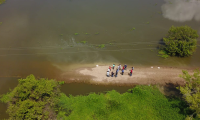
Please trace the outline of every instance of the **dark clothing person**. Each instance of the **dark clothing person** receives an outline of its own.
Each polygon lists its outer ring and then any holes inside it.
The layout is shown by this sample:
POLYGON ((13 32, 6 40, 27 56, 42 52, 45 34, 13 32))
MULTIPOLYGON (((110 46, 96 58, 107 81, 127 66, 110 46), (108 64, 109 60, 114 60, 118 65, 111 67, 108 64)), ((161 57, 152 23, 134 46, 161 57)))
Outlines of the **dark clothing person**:
POLYGON ((124 73, 124 69, 122 69, 122 76, 124 73))
POLYGON ((116 72, 115 77, 117 77, 118 72, 116 72))
POLYGON ((114 72, 112 72, 111 75, 112 78, 114 76, 114 72))
POLYGON ((125 66, 125 71, 127 69, 127 65, 125 63, 124 68, 125 66))
POLYGON ((118 68, 116 71, 115 77, 117 77, 118 72, 118 68))

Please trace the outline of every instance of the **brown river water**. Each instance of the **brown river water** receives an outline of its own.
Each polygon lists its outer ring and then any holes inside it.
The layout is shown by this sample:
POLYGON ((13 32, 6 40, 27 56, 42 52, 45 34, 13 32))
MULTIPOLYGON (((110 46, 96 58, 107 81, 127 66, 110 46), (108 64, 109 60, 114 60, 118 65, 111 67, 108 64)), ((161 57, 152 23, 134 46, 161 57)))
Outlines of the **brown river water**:
MULTIPOLYGON (((86 65, 91 65, 109 63, 123 63, 144 66, 150 66, 155 65, 181 67, 200 67, 200 47, 197 48, 196 52, 193 56, 185 58, 177 58, 173 57, 166 59, 161 58, 157 56, 157 47, 172 25, 177 26, 187 25, 198 31, 200 35, 200 1, 194 0, 176 0, 172 1, 168 0, 97 0, 31 0, 7 0, 5 4, 0 5, 0 22, 3 22, 0 26, 0 94, 6 93, 17 85, 17 79, 33 73, 36 77, 42 77, 60 80, 66 80, 71 77, 76 75, 71 72, 63 77, 64 72, 86 65)), ((80 83, 70 83, 63 86, 61 90, 67 94, 79 95, 77 94, 87 94, 91 92, 100 92, 115 89, 122 93, 132 87, 128 86, 121 87, 115 86, 99 86, 80 83)), ((5 104, 0 103, 0 119, 9 117, 5 112, 6 108, 5 104)), ((198 44, 200 44, 200 38, 198 38, 198 44)))

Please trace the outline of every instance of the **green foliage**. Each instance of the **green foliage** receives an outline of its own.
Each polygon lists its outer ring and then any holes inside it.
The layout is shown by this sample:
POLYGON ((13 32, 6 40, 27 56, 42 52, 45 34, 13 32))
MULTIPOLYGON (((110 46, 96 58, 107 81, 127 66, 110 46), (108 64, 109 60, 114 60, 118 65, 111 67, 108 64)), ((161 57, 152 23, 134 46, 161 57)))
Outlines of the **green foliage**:
POLYGON ((42 78, 43 79, 38 80, 33 76, 35 75, 30 75, 23 79, 19 79, 19 83, 17 87, 16 87, 9 93, 3 95, 0 100, 3 102, 8 103, 8 107, 7 111, 9 114, 11 120, 34 119, 39 119, 37 120, 44 119, 51 119, 55 118, 55 116, 52 108, 55 104, 56 99, 55 99, 60 93, 58 86, 58 83, 54 80, 50 80, 42 78))
POLYGON ((89 33, 85 33, 85 35, 89 35, 89 33))
POLYGON ((74 35, 79 35, 79 33, 75 33, 74 35))
POLYGON ((163 38, 165 45, 162 49, 162 50, 166 51, 168 55, 173 56, 178 56, 182 57, 189 56, 193 54, 196 48, 198 35, 196 30, 194 30, 191 28, 187 26, 176 27, 172 26, 168 32, 168 33, 167 37, 163 38))
POLYGON ((2 4, 6 2, 6 0, 0 0, 0 4, 2 4))
POLYGON ((88 42, 86 41, 81 41, 81 43, 86 44, 88 42))
POLYGON ((98 35, 99 33, 100 32, 96 32, 95 35, 98 35))
POLYGON ((159 53, 158 57, 159 56, 164 58, 168 58, 170 56, 166 54, 168 53, 167 52, 163 50, 159 50, 158 54, 159 53))
POLYGON ((134 26, 131 30, 131 31, 135 30, 134 26))
POLYGON ((61 85, 62 85, 66 82, 62 81, 57 82, 61 85))
POLYGON ((0 22, 0 26, 2 23, 4 22, 0 22))
POLYGON ((60 36, 63 36, 63 34, 60 34, 60 36))
POLYGON ((177 99, 173 100, 173 99, 170 100, 163 95, 156 87, 152 86, 137 86, 132 89, 128 90, 128 92, 121 94, 114 90, 110 91, 105 94, 101 93, 98 94, 92 93, 87 96, 77 96, 75 97, 70 95, 68 98, 65 94, 62 94, 58 102, 59 110, 57 118, 65 120, 95 120, 93 119, 102 120, 117 120, 121 119, 126 120, 183 120, 186 116, 187 111, 185 113, 182 111, 186 111, 187 105, 183 108, 181 107, 183 104, 181 100, 177 99))
POLYGON ((198 70, 194 71, 194 74, 192 75, 189 74, 188 71, 184 71, 183 69, 183 75, 180 75, 180 77, 182 77, 186 82, 185 86, 181 87, 183 86, 178 87, 178 88, 181 92, 183 94, 183 98, 186 100, 190 107, 190 109, 194 110, 196 112, 193 112, 189 117, 188 115, 187 119, 191 119, 195 115, 198 117, 196 118, 200 118, 200 74, 198 70))
POLYGON ((149 24, 151 22, 146 22, 146 24, 149 24))
POLYGON ((105 48, 105 44, 101 44, 97 47, 101 48, 105 48))

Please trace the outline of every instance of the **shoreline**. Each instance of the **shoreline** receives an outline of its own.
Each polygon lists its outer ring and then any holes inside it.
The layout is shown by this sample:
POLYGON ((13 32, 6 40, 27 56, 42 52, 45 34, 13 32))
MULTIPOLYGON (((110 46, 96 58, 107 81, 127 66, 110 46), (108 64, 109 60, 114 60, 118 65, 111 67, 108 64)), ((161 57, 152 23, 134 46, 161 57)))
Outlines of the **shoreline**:
MULTIPOLYGON (((109 66, 107 65, 101 65, 97 67, 84 67, 76 69, 75 72, 81 76, 83 76, 77 79, 72 79, 69 81, 80 82, 84 82, 94 84, 113 85, 111 84, 120 85, 155 85, 157 84, 162 85, 173 84, 180 85, 184 85, 185 83, 184 79, 179 77, 180 74, 182 74, 182 70, 186 70, 190 73, 193 73, 194 69, 192 68, 186 68, 186 69, 174 67, 160 67, 160 69, 158 69, 158 66, 153 66, 153 68, 150 67, 152 66, 146 67, 144 67, 134 66, 134 68, 132 76, 129 76, 128 74, 131 67, 128 67, 127 70, 124 71, 124 75, 121 75, 121 70, 119 70, 118 75, 117 77, 107 77, 106 74, 107 71, 109 66), (85 81, 84 78, 85 78, 89 79, 85 81)), ((112 68, 111 72, 112 71, 115 73, 117 65, 116 65, 114 70, 114 72, 112 68)))

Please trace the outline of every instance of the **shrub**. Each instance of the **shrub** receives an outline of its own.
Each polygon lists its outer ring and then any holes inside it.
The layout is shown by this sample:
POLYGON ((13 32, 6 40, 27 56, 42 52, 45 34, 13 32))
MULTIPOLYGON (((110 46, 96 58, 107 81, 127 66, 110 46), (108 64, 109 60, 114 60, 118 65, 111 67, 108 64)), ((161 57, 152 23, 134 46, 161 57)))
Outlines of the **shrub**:
POLYGON ((102 93, 98 94, 92 93, 87 96, 70 96, 68 97, 64 94, 62 94, 58 103, 60 110, 58 113, 57 119, 70 120, 91 120, 95 119, 100 120, 115 120, 119 119, 130 120, 182 120, 186 117, 186 113, 182 112, 188 107, 187 105, 182 108, 181 107, 183 101, 179 99, 174 100, 170 100, 163 95, 156 87, 152 86, 137 86, 125 93, 121 94, 115 91, 116 90, 109 91, 105 94, 102 93))
POLYGON ((50 80, 42 78, 43 79, 38 80, 33 76, 35 75, 30 75, 23 79, 19 79, 19 84, 12 91, 8 93, 3 95, 0 100, 3 102, 8 103, 8 107, 7 112, 9 113, 10 119, 14 120, 33 119, 38 119, 36 120, 45 119, 55 119, 56 115, 54 113, 53 108, 56 102, 56 99, 60 93, 58 82, 54 80, 50 80))
POLYGON ((173 56, 177 56, 182 57, 189 56, 193 54, 196 48, 197 44, 197 40, 196 40, 198 37, 197 31, 192 29, 191 27, 186 26, 176 27, 172 26, 168 32, 168 33, 167 37, 163 38, 163 40, 165 44, 160 50, 164 50, 167 54, 168 55, 173 56))

